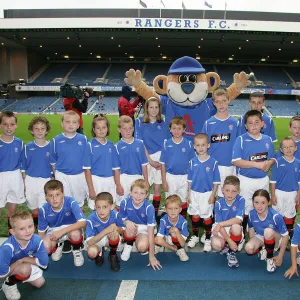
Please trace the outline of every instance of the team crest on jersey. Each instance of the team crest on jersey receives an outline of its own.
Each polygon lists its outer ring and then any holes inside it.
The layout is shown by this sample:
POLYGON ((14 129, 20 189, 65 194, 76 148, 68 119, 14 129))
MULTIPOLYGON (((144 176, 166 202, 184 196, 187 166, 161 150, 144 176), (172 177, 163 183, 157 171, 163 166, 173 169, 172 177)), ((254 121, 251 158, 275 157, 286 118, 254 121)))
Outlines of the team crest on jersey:
POLYGON ((233 130, 234 128, 235 127, 231 124, 230 126, 229 124, 229 130, 233 130))
POLYGON ((265 130, 267 127, 267 125, 265 123, 263 127, 265 130))
POLYGON ((28 256, 32 257, 34 255, 34 251, 31 250, 27 252, 28 256))
POLYGON ((298 172, 298 168, 296 166, 295 168, 295 172, 298 172))
POLYGON ((4 146, 2 145, 0 145, 0 148, 4 146))
POLYGON ((19 150, 18 147, 15 147, 14 149, 15 153, 18 153, 19 150))
POLYGON ((50 152, 46 152, 46 156, 49 157, 50 156, 50 152))
POLYGON ((159 125, 157 127, 158 130, 161 130, 162 127, 159 125))
POLYGON ((110 154, 112 151, 112 149, 110 147, 109 150, 110 154))
POLYGON ((273 224, 269 224, 269 228, 273 229, 274 227, 274 225, 273 224))
POLYGON ((139 146, 138 148, 137 146, 136 151, 139 152, 140 150, 139 146))
POLYGON ((142 212, 141 217, 145 217, 145 214, 143 213, 142 212))
POLYGON ((185 153, 186 152, 186 148, 182 148, 182 152, 185 153))
POLYGON ((66 211, 65 216, 70 216, 71 214, 71 212, 67 212, 66 211))
POLYGON ((208 165, 206 168, 206 172, 209 172, 210 171, 210 167, 208 165))
POLYGON ((235 207, 234 205, 232 208, 233 211, 236 211, 237 209, 236 205, 235 207))
POLYGON ((82 146, 82 141, 78 141, 78 145, 81 146, 82 146))
POLYGON ((266 143, 265 145, 268 150, 270 147, 269 143, 266 143))

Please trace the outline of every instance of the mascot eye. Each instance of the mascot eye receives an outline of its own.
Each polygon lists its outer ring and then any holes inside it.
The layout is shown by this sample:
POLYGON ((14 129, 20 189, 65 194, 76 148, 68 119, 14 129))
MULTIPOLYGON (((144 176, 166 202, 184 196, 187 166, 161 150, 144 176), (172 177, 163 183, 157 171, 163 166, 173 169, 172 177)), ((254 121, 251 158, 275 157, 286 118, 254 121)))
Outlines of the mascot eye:
POLYGON ((196 75, 189 75, 189 77, 188 81, 195 83, 197 80, 197 79, 196 75))
POLYGON ((179 78, 179 82, 182 83, 186 82, 188 80, 188 76, 186 75, 180 75, 179 78))

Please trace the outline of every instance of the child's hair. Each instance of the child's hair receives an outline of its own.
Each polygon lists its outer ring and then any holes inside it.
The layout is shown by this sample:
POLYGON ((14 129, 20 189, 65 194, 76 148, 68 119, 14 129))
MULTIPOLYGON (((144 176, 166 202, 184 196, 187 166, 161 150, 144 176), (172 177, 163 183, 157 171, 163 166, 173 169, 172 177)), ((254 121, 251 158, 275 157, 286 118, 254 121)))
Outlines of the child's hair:
POLYGON ((160 123, 162 122, 162 108, 160 100, 155 97, 151 97, 145 102, 144 111, 144 116, 143 123, 149 123, 150 121, 148 110, 149 106, 151 102, 155 102, 157 103, 159 108, 159 112, 157 116, 156 117, 157 122, 160 123))
POLYGON ((292 122, 296 121, 300 121, 300 116, 295 116, 291 118, 289 123, 289 127, 291 127, 292 123, 292 122))
POLYGON ((229 93, 227 89, 225 88, 217 88, 213 91, 212 95, 213 101, 215 101, 215 97, 218 96, 223 96, 223 94, 226 98, 227 99, 229 100, 229 93))
POLYGON ((227 176, 224 181, 223 186, 228 185, 232 185, 238 187, 239 190, 240 188, 240 181, 238 177, 233 175, 229 175, 231 176, 227 176))
POLYGON ((264 101, 265 99, 265 97, 263 93, 259 92, 254 92, 252 93, 251 93, 249 97, 249 101, 253 98, 251 97, 256 97, 263 98, 264 101))
POLYGON ((165 201, 165 207, 166 207, 170 204, 175 203, 179 205, 181 208, 182 203, 181 198, 177 195, 171 195, 167 197, 165 201))
POLYGON ((247 111, 244 117, 244 123, 247 124, 247 122, 248 118, 254 116, 258 116, 261 121, 262 121, 262 113, 260 111, 256 110, 251 110, 247 111))
POLYGON ((195 135, 194 138, 194 142, 195 144, 195 140, 198 139, 205 139, 208 144, 209 144, 209 138, 207 134, 203 133, 199 133, 195 135))
POLYGON ((124 115, 120 117, 118 121, 118 128, 121 128, 124 123, 129 124, 127 123, 131 123, 133 126, 133 121, 131 117, 124 115))
POLYGON ((58 180, 57 180, 54 179, 50 180, 45 184, 44 189, 45 194, 47 194, 47 192, 51 190, 51 191, 56 190, 61 190, 61 192, 64 192, 64 190, 62 182, 58 180))
POLYGON ((184 130, 185 128, 186 130, 186 121, 181 117, 177 117, 179 116, 172 118, 169 125, 169 128, 170 130, 173 124, 176 125, 182 125, 184 130))
POLYGON ((17 123, 17 117, 13 112, 9 111, 4 111, 0 113, 0 124, 1 124, 4 117, 10 118, 13 117, 15 118, 15 122, 17 123))
POLYGON ((25 210, 17 212, 9 219, 10 226, 11 226, 13 230, 16 226, 17 221, 20 220, 32 219, 32 214, 28 211, 23 211, 25 210))
POLYGON ((145 180, 143 179, 138 179, 134 181, 131 186, 130 191, 132 191, 134 187, 138 187, 147 191, 145 192, 148 192, 148 186, 145 180))
POLYGON ((255 200, 253 199, 257 196, 261 196, 266 198, 269 203, 270 201, 270 196, 268 192, 269 191, 267 191, 263 189, 258 189, 260 190, 255 191, 252 197, 253 202, 255 200))
POLYGON ((101 114, 97 115, 95 115, 92 122, 92 128, 91 133, 93 137, 96 137, 94 130, 97 122, 102 121, 104 121, 106 123, 107 129, 107 136, 111 135, 110 134, 110 125, 109 121, 105 115, 101 114))
POLYGON ((111 206, 114 202, 113 197, 109 192, 103 192, 99 193, 96 197, 95 202, 95 204, 99 201, 108 201, 108 202, 111 206))
POLYGON ((67 110, 69 111, 65 111, 62 115, 62 119, 61 117, 62 122, 64 121, 64 117, 67 116, 77 116, 78 122, 80 121, 80 117, 76 112, 72 110, 67 110))
POLYGON ((50 123, 47 118, 40 116, 37 117, 34 117, 30 122, 28 128, 29 131, 32 131, 34 126, 35 125, 39 123, 41 123, 45 125, 46 127, 47 135, 51 129, 51 127, 50 123))
POLYGON ((296 145, 297 147, 295 140, 291 137, 285 137, 285 139, 284 137, 280 143, 280 147, 282 150, 283 142, 286 141, 293 141, 295 147, 296 145))

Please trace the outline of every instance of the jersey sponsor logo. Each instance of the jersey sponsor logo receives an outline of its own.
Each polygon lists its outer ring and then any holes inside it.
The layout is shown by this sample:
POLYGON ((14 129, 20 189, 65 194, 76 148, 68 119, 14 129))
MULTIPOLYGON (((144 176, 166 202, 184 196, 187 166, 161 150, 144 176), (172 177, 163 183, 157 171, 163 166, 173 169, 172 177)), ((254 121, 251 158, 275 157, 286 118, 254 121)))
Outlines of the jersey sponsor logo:
POLYGON ((186 148, 182 148, 182 152, 185 153, 186 152, 186 148))
POLYGON ((231 133, 227 133, 223 134, 215 134, 211 136, 211 143, 225 142, 229 142, 230 141, 231 133))
POLYGON ((263 153, 259 153, 251 155, 250 154, 249 161, 258 161, 256 162, 266 161, 268 157, 268 153, 266 152, 261 152, 263 153))
POLYGON ((65 140, 62 140, 58 143, 65 143, 65 140))
POLYGON ((228 126, 229 130, 231 130, 231 132, 234 128, 234 126, 232 124, 228 126))
POLYGON ((210 171, 210 167, 208 166, 205 168, 206 172, 209 172, 210 171))
POLYGON ((82 144, 82 141, 78 141, 78 145, 81 146, 82 146, 83 142, 82 144))

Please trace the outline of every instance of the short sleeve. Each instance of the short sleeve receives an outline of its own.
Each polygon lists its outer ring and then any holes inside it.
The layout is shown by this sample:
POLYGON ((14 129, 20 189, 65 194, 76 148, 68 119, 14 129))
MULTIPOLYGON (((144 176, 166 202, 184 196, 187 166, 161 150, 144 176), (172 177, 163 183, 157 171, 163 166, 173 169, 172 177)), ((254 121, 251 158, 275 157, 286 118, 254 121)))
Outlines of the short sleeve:
POLYGON ((8 244, 5 244, 0 247, 0 262, 1 260, 0 269, 0 277, 5 277, 10 271, 10 267, 11 261, 13 254, 13 250, 12 245, 8 244))
POLYGON ((45 232, 48 228, 48 223, 46 219, 46 213, 44 207, 42 207, 39 209, 38 218, 38 231, 41 232, 45 232))
POLYGON ((85 146, 84 154, 83 159, 83 169, 91 169, 92 165, 91 166, 92 162, 92 148, 91 143, 87 143, 85 146))
POLYGON ((237 160, 242 159, 243 155, 242 157, 242 145, 241 147, 242 139, 240 135, 236 140, 234 146, 233 145, 232 161, 233 161, 237 160))

